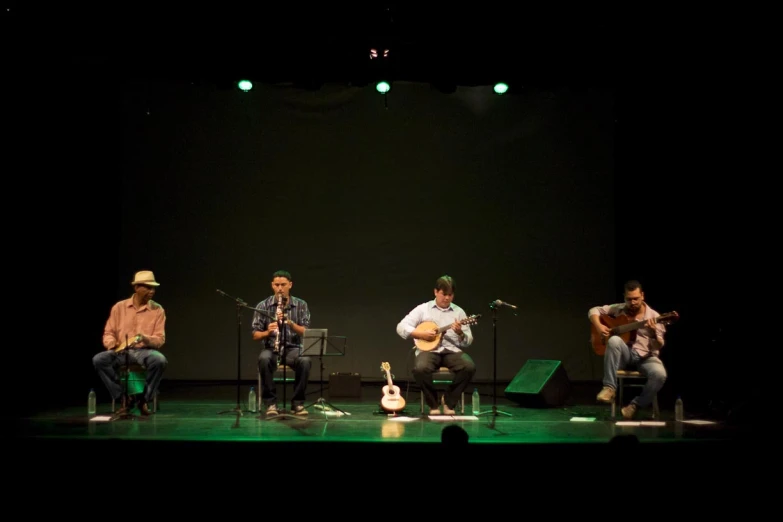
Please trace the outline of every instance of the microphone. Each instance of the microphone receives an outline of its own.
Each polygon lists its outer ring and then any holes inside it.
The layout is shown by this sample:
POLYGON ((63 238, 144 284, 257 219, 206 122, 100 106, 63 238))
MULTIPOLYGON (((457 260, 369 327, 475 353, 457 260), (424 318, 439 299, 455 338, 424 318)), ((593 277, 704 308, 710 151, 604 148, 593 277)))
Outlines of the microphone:
POLYGON ((246 305, 247 303, 243 300, 239 298, 234 298, 230 296, 221 290, 220 289, 216 289, 217 293, 218 293, 223 296, 231 299, 235 299, 239 304, 246 305))
POLYGON ((491 305, 498 306, 506 306, 516 310, 517 306, 507 303, 501 300, 496 300, 491 303, 491 305))

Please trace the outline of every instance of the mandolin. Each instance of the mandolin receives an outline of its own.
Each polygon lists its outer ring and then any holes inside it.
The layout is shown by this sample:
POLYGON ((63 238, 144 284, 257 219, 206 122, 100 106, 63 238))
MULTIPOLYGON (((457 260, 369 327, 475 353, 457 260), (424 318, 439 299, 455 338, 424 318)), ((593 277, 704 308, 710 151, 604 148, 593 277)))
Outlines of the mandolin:
MULTIPOLYGON (((599 319, 601 323, 611 329, 610 335, 619 335, 628 346, 633 343, 635 339, 637 330, 647 324, 647 320, 638 321, 634 321, 629 317, 625 315, 618 315, 616 318, 608 315, 601 315, 599 319)), ((606 348, 606 340, 595 327, 591 323, 591 342, 594 352, 598 355, 604 355, 606 348)), ((675 311, 659 315, 656 319, 656 323, 665 324, 669 324, 679 319, 679 314, 675 311)))
MULTIPOLYGON (((414 331, 419 333, 428 332, 433 330, 437 330, 436 338, 431 341, 427 341, 416 338, 414 341, 417 348, 422 351, 431 351, 435 349, 439 346, 443 333, 452 328, 453 326, 453 322, 447 325, 439 328, 435 322, 430 321, 426 321, 419 324, 414 331)), ((462 325, 469 325, 476 324, 479 317, 481 317, 482 314, 472 315, 458 322, 462 325)))
POLYGON ((393 384, 390 369, 390 364, 387 362, 383 362, 381 367, 385 372, 387 379, 387 385, 383 386, 383 395, 381 399, 381 406, 384 411, 395 413, 403 410, 406 404, 405 399, 401 396, 399 387, 393 384))

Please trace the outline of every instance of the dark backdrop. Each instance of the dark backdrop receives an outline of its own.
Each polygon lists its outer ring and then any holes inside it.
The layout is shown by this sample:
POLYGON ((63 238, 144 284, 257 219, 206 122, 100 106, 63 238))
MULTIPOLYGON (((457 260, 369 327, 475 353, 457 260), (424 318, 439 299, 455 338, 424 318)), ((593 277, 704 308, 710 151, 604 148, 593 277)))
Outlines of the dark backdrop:
MULTIPOLYGON (((313 327, 328 328, 331 335, 346 337, 345 355, 328 359, 329 371, 354 371, 371 380, 381 377, 380 362, 386 360, 404 376, 412 345, 396 336, 395 325, 412 307, 432 297, 433 282, 441 274, 453 275, 458 283, 457 301, 469 314, 482 313, 471 352, 479 367, 477 380, 492 379, 492 318, 488 303, 499 298, 519 306, 517 317, 504 308, 498 315, 498 378, 510 380, 528 357, 562 359, 575 379, 591 376, 585 313, 601 287, 604 300, 614 298, 613 119, 613 93, 609 90, 531 89, 521 95, 498 97, 489 86, 461 88, 449 96, 422 84, 397 82, 385 101, 370 85, 362 88, 326 85, 314 93, 289 86, 260 86, 248 93, 192 85, 151 82, 128 86, 123 113, 122 154, 116 163, 121 184, 116 196, 120 219, 106 224, 104 233, 113 237, 120 254, 113 283, 117 298, 129 294, 128 277, 143 267, 154 270, 162 285, 158 297, 168 310, 167 377, 175 379, 232 379, 236 374, 236 318, 234 302, 217 295, 216 288, 255 304, 270 293, 271 273, 280 268, 294 274, 293 293, 311 303, 313 327)), ((253 379, 257 350, 249 337, 251 311, 246 311, 242 333, 242 379, 253 379)))
MULTIPOLYGON (((722 373, 733 327, 723 311, 743 283, 737 276, 736 256, 720 234, 731 221, 732 209, 724 203, 730 190, 717 183, 702 184, 684 145, 686 129, 670 124, 675 115, 694 125, 680 98, 634 83, 532 86, 500 98, 488 86, 462 87, 448 95, 417 82, 397 82, 385 101, 371 86, 326 85, 314 93, 285 85, 258 85, 250 94, 196 82, 149 78, 103 84, 102 70, 86 67, 63 70, 56 89, 40 88, 16 99, 18 151, 26 158, 14 175, 29 196, 26 207, 9 214, 9 238, 27 254, 19 265, 28 278, 13 278, 33 305, 18 306, 15 327, 27 324, 37 340, 22 339, 20 357, 29 363, 32 344, 36 380, 58 384, 55 399, 42 386, 26 406, 80 399, 91 385, 105 393, 90 366, 111 304, 129 295, 133 271, 151 268, 162 284, 157 298, 168 310, 167 379, 229 381, 236 377, 237 324, 234 303, 218 295, 217 288, 253 304, 268 295, 271 273, 282 268, 294 274, 294 294, 310 302, 315 326, 347 339, 345 355, 327 360, 327 371, 356 371, 365 379, 381 379, 380 361, 389 361, 400 378, 409 377, 410 344, 395 335, 395 324, 414 306, 430 298, 435 278, 447 272, 459 282, 456 302, 469 312, 483 314, 470 352, 478 364, 477 381, 492 379, 493 347, 491 300, 502 299, 519 306, 518 316, 503 308, 497 316, 498 379, 509 381, 529 358, 561 359, 571 380, 600 380, 600 360, 589 353, 587 308, 621 300, 623 280, 636 277, 645 285, 648 302, 660 312, 679 310, 683 320, 671 328, 665 357, 670 375, 665 394, 687 394, 702 405, 731 394, 722 373)), ((257 349, 250 340, 250 310, 241 314, 241 379, 254 379, 257 349)))

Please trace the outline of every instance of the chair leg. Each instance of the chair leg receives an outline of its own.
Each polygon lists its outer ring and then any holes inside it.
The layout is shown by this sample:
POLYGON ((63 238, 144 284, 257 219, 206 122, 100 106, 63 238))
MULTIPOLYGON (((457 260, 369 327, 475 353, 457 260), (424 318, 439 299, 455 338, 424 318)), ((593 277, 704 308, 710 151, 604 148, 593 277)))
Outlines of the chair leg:
POLYGON ((624 404, 623 399, 623 393, 624 385, 623 380, 622 378, 618 378, 617 383, 617 387, 618 389, 616 390, 619 398, 619 404, 621 408, 622 408, 624 404))
POLYGON ((262 396, 261 387, 261 377, 260 370, 257 374, 257 412, 261 413, 262 396))
POLYGON ((657 394, 656 394, 653 399, 653 419, 657 419, 656 420, 660 418, 660 414, 657 394))

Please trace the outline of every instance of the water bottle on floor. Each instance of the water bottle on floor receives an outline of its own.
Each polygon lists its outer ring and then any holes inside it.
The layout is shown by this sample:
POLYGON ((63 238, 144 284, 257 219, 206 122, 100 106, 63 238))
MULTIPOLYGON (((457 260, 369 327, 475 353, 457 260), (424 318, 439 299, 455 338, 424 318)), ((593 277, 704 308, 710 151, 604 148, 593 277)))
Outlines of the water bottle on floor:
POLYGON ((97 400, 95 390, 91 389, 88 395, 88 415, 96 415, 96 408, 97 400))
POLYGON ((682 399, 678 396, 675 403, 675 421, 683 421, 684 415, 684 407, 682 399))
POLYGON ((480 412, 480 397, 477 388, 474 388, 474 390, 472 396, 472 411, 473 415, 478 415, 480 412))
POLYGON ((248 401, 248 408, 250 412, 256 412, 257 399, 256 398, 256 392, 253 386, 252 385, 249 392, 248 401))

